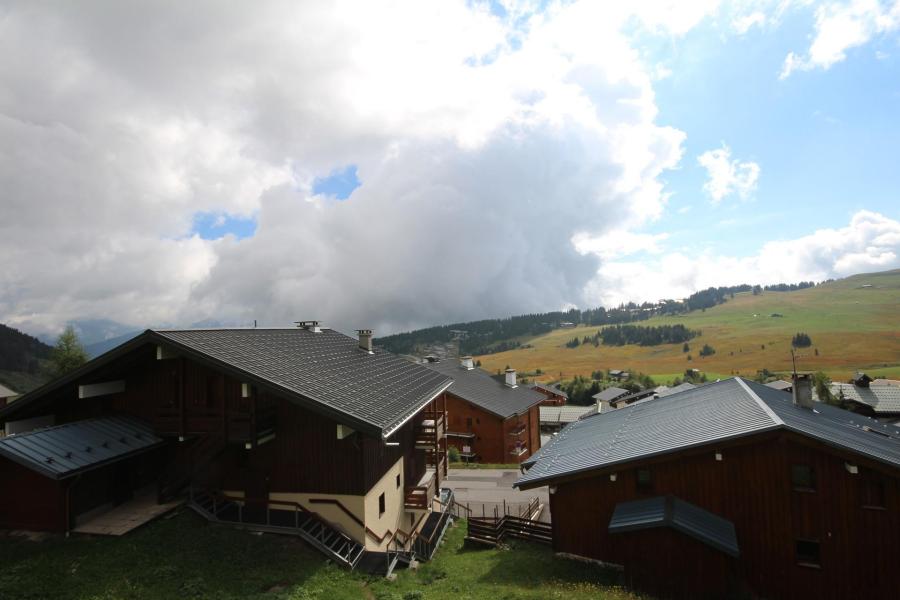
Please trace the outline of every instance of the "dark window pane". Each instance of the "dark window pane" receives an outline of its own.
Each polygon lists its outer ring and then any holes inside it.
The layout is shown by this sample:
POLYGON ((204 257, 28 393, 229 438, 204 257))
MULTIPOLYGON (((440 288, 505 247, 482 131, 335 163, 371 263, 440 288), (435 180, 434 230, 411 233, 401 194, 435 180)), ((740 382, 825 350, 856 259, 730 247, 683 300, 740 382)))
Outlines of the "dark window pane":
POLYGON ((650 469, 638 469, 636 475, 637 487, 642 490, 648 490, 652 489, 652 477, 650 469))
POLYGON ((798 465, 792 465, 791 478, 792 476, 792 484, 795 489, 807 491, 815 490, 816 488, 815 473, 812 467, 805 465, 798 465))
POLYGON ((818 541, 808 540, 796 540, 796 561, 800 564, 816 566, 820 566, 820 545, 818 541))

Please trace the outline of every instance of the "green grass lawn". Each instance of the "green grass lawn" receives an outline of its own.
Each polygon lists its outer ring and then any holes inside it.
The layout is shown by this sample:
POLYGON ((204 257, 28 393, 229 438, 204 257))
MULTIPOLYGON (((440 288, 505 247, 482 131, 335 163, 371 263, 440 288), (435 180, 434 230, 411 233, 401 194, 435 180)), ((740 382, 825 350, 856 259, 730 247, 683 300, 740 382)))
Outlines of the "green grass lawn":
POLYGON ((39 542, 0 535, 0 599, 77 599, 81 600, 234 598, 362 600, 501 599, 591 598, 623 599, 636 597, 614 585, 618 574, 592 565, 555 558, 549 548, 520 542, 505 549, 484 549, 464 544, 465 524, 450 529, 434 560, 415 571, 399 570, 396 582, 348 572, 326 563, 322 556, 294 537, 259 535, 211 525, 184 508, 180 514, 148 525, 122 538, 55 537, 39 542))
POLYGON ((469 469, 473 470, 494 469, 511 469, 518 470, 521 466, 516 463, 502 464, 504 463, 476 463, 454 462, 450 462, 448 466, 452 469, 458 469, 462 470, 469 469))

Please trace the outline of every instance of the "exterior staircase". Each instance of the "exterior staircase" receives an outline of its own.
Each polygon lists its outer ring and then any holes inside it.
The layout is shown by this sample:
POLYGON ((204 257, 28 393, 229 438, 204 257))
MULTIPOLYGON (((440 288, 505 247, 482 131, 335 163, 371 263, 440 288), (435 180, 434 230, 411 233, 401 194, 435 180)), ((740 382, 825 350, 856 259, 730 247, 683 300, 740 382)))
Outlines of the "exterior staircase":
POLYGON ((191 490, 189 506, 198 513, 210 521, 253 530, 299 536, 336 563, 351 570, 358 565, 366 552, 364 546, 313 513, 296 504, 284 502, 274 503, 230 498, 214 492, 191 490))

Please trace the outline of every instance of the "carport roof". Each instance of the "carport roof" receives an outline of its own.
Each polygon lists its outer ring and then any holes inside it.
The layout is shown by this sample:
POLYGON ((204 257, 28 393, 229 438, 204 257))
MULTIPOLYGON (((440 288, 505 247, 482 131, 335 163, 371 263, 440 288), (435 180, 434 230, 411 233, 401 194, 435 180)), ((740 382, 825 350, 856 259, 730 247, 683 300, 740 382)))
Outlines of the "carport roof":
POLYGON ((134 419, 121 417, 106 417, 75 422, 21 434, 0 438, 0 455, 52 479, 64 479, 85 471, 97 468, 155 448, 163 444, 165 440, 156 436, 150 427, 134 419))

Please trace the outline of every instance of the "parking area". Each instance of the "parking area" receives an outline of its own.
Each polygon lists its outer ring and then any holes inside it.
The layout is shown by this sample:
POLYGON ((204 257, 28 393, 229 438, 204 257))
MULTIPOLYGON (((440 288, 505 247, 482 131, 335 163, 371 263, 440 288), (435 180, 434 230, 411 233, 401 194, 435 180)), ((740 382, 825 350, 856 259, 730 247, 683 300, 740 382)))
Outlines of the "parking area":
POLYGON ((453 489, 456 502, 471 509, 473 516, 492 515, 496 506, 501 513, 505 504, 510 514, 516 514, 527 506, 531 498, 538 497, 544 508, 539 520, 550 523, 549 497, 548 489, 544 487, 532 490, 520 491, 512 487, 519 475, 519 471, 511 469, 451 469, 443 486, 453 489))

